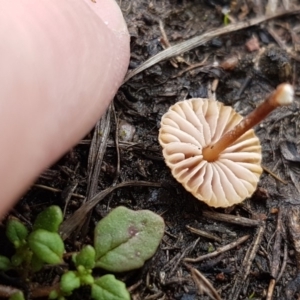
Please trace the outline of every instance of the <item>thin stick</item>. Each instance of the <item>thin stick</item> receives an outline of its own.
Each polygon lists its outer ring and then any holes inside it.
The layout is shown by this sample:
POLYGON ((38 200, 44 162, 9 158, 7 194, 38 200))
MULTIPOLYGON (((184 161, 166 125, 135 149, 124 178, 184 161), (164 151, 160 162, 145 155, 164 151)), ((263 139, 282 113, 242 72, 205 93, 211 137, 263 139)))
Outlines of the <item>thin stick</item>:
POLYGON ((280 264, 281 257, 281 253, 282 235, 282 230, 283 226, 282 221, 283 212, 281 208, 279 208, 279 211, 277 215, 277 223, 275 231, 275 238, 273 246, 272 260, 270 268, 270 273, 272 277, 276 279, 278 275, 280 264))
POLYGON ((280 280, 284 271, 286 266, 287 256, 287 245, 288 244, 284 243, 284 256, 283 261, 280 272, 277 278, 276 279, 271 279, 270 283, 269 284, 268 290, 266 298, 266 300, 272 300, 273 298, 273 294, 276 283, 280 280))
POLYGON ((228 299, 232 300, 236 300, 238 299, 240 294, 243 287, 244 286, 239 283, 244 282, 246 282, 248 275, 249 275, 252 264, 257 252, 263 237, 263 236, 266 226, 265 222, 261 227, 259 227, 256 239, 253 241, 252 245, 248 249, 244 258, 242 265, 239 272, 236 277, 235 280, 233 287, 229 296, 228 299))
POLYGON ((281 278, 285 270, 287 264, 288 254, 288 247, 286 242, 284 242, 284 249, 283 260, 280 272, 279 273, 277 279, 276 277, 276 282, 278 282, 281 278))
POLYGON ((196 258, 185 258, 184 261, 187 262, 191 262, 193 263, 202 261, 219 255, 220 254, 230 250, 245 242, 248 238, 249 240, 250 235, 246 235, 231 243, 224 246, 218 248, 213 252, 200 256, 196 258))
POLYGON ((222 239, 208 232, 195 228, 192 227, 188 225, 186 225, 186 228, 191 232, 202 237, 203 237, 214 240, 215 241, 221 243, 222 241, 222 239))
MULTIPOLYGON (((39 184, 34 184, 33 187, 35 187, 47 190, 54 192, 59 192, 59 193, 63 191, 60 189, 55 188, 39 184)), ((87 198, 86 197, 82 195, 74 193, 72 193, 71 196, 83 199, 87 198)))
POLYGON ((259 220, 251 219, 250 219, 243 217, 225 214, 213 212, 211 211, 203 211, 202 214, 205 217, 212 219, 229 223, 247 227, 256 227, 262 225, 263 222, 259 220))
POLYGON ((169 277, 171 277, 176 270, 177 267, 182 260, 183 262, 183 257, 190 254, 194 249, 199 242, 201 238, 197 238, 197 239, 187 246, 182 252, 178 252, 175 256, 164 265, 161 271, 165 272, 169 271, 169 277))
POLYGON ((186 248, 184 250, 176 261, 172 266, 172 268, 169 273, 169 277, 172 277, 177 269, 179 264, 183 259, 186 255, 187 254, 189 255, 191 251, 193 251, 197 244, 199 243, 200 239, 201 238, 198 238, 190 245, 186 248))
MULTIPOLYGON (((117 158, 117 163, 116 170, 113 181, 111 186, 115 186, 117 184, 119 176, 120 176, 120 166, 121 160, 119 142, 119 115, 116 114, 114 103, 111 104, 111 105, 115 123, 115 143, 117 158)), ((112 194, 111 194, 107 203, 107 209, 105 210, 109 211, 110 207, 110 203, 112 198, 112 194)))
POLYGON ((267 293, 266 300, 272 300, 273 298, 273 294, 275 286, 277 281, 276 279, 278 275, 280 265, 281 251, 280 251, 282 239, 282 217, 283 213, 281 208, 280 207, 279 212, 277 218, 277 223, 275 231, 275 240, 273 246, 273 255, 270 267, 270 273, 272 278, 270 281, 267 293))
POLYGON ((275 288, 276 281, 275 279, 271 279, 269 285, 266 297, 266 300, 272 300, 274 288, 275 288))
POLYGON ((201 273, 196 269, 192 267, 187 264, 184 265, 190 270, 191 274, 196 286, 197 286, 200 293, 205 292, 211 299, 216 300, 221 300, 221 298, 217 291, 215 289, 207 278, 201 273))
POLYGON ((262 166, 263 170, 272 176, 279 181, 286 185, 288 184, 288 182, 282 179, 277 175, 266 167, 264 166, 262 166))

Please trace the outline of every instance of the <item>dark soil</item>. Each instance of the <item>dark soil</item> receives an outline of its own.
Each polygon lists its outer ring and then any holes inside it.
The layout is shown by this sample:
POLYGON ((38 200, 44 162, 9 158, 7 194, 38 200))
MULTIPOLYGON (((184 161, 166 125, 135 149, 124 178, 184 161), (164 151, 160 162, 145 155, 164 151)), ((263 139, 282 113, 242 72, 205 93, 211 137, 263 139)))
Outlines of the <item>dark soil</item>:
MULTIPOLYGON (((194 198, 173 178, 169 169, 164 162, 158 140, 158 131, 161 117, 171 105, 180 100, 198 97, 206 98, 208 94, 208 84, 219 78, 216 94, 217 100, 234 107, 241 115, 248 115, 280 82, 289 81, 294 85, 298 96, 299 76, 299 64, 296 51, 300 41, 298 36, 300 19, 298 15, 289 15, 214 38, 203 45, 172 59, 160 62, 133 77, 122 86, 114 100, 114 107, 109 111, 110 117, 98 124, 97 133, 102 133, 101 138, 95 139, 92 132, 54 166, 43 174, 37 182, 40 186, 33 186, 11 213, 30 225, 36 214, 49 205, 55 204, 66 208, 66 220, 81 206, 85 195, 89 198, 98 192, 122 182, 131 181, 143 181, 159 183, 161 187, 131 186, 117 189, 104 198, 87 217, 84 225, 67 239, 67 251, 77 251, 83 245, 91 242, 95 223, 115 207, 122 205, 135 210, 148 209, 163 216, 166 226, 166 233, 156 254, 142 269, 119 275, 131 291, 132 299, 178 299, 183 300, 210 299, 208 295, 199 291, 199 283, 205 291, 205 284, 193 281, 189 265, 197 269, 209 280, 222 299, 300 299, 299 269, 300 265, 300 247, 296 247, 300 236, 300 209, 299 98, 289 107, 278 109, 255 129, 262 145, 264 171, 254 196, 239 205, 226 209, 212 209, 194 198), (185 258, 195 258, 209 253, 246 235, 248 239, 239 245, 214 257, 186 265, 185 258), (239 224, 221 220, 215 212, 255 220, 250 227, 241 219, 239 224), (238 62, 230 72, 219 66, 230 57, 238 57, 238 62), (213 238, 199 237, 187 229, 187 225, 212 234, 213 238), (252 52, 246 47, 246 43, 256 37, 260 48, 252 52), (268 287, 273 278, 276 282, 272 297, 267 298, 268 287), (203 66, 181 73, 185 69, 206 59, 203 66), (101 152, 96 158, 89 155, 91 147, 97 151, 101 147, 101 152), (106 141, 104 132, 110 126, 106 141), (58 191, 48 190, 44 187, 54 188, 58 191), (261 48, 268 48, 261 54, 261 48)), ((131 59, 129 69, 133 69, 161 51, 167 45, 159 24, 161 22, 170 44, 174 45, 211 30, 225 26, 221 10, 224 5, 231 5, 231 17, 236 21, 246 21, 256 17, 265 10, 267 1, 240 0, 236 1, 196 0, 123 0, 121 6, 128 24, 131 40, 131 59)), ((51 284, 54 277, 62 270, 52 269, 36 280, 42 284, 51 284)), ((87 299, 80 290, 72 299, 87 299)), ((2 253, 10 253, 9 245, 3 245, 2 253)))

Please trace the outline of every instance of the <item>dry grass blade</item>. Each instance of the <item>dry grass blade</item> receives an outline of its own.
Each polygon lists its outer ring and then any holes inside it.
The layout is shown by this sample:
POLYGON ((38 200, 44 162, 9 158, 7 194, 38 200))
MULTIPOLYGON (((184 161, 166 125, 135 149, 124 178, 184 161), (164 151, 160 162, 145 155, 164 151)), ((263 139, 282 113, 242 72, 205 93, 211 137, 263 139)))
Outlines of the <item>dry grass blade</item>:
POLYGON ((60 233, 62 238, 64 239, 68 238, 77 227, 80 226, 85 219, 87 214, 102 200, 109 194, 115 190, 122 187, 135 186, 161 187, 160 183, 141 181, 127 181, 129 182, 124 182, 114 186, 108 188, 98 193, 87 202, 82 205, 71 217, 63 222, 60 228, 60 233))
POLYGON ((221 300, 221 298, 218 293, 212 285, 204 275, 202 274, 196 269, 192 267, 187 264, 184 265, 189 269, 189 270, 195 283, 198 288, 199 292, 202 294, 203 292, 207 294, 211 299, 216 300, 221 300))
MULTIPOLYGON (((92 141, 90 147, 88 161, 88 172, 87 193, 87 197, 85 201, 89 201, 97 193, 98 189, 98 182, 102 164, 104 155, 106 151, 107 144, 108 138, 110 132, 111 124, 111 116, 112 104, 111 104, 105 114, 101 118, 96 125, 95 128, 92 141)), ((82 236, 86 236, 88 229, 88 225, 90 218, 90 214, 86 214, 86 222, 81 224, 82 228, 81 232, 82 236)), ((79 226, 77 229, 80 230, 79 226)))
POLYGON ((214 251, 210 253, 200 256, 196 258, 185 258, 184 261, 193 263, 203 261, 203 260, 212 258, 232 249, 243 243, 247 240, 249 239, 250 235, 246 235, 231 243, 224 246, 218 248, 214 251))
POLYGON ((229 298, 229 299, 234 300, 236 300, 240 298, 240 294, 242 290, 246 291, 245 286, 247 286, 245 283, 247 279, 251 269, 252 263, 256 255, 260 245, 266 228, 266 224, 264 222, 258 229, 257 235, 251 246, 248 249, 245 256, 241 267, 239 272, 235 278, 234 284, 231 291, 229 298))
POLYGON ((228 25, 225 27, 215 29, 205 33, 173 46, 163 51, 152 57, 135 69, 127 74, 123 82, 129 81, 128 80, 139 73, 164 60, 169 59, 176 56, 200 46, 216 37, 230 33, 253 26, 272 19, 290 14, 296 14, 300 12, 300 7, 294 8, 296 9, 285 11, 281 11, 272 15, 266 16, 260 16, 256 18, 247 21, 239 22, 228 25))
POLYGON ((264 166, 261 167, 264 169, 265 173, 266 172, 272 176, 276 179, 284 184, 288 184, 288 182, 282 179, 277 175, 266 167, 264 166))
POLYGON ((90 147, 88 161, 88 177, 87 198, 88 202, 97 192, 99 176, 104 155, 105 154, 110 130, 111 126, 111 109, 112 104, 111 104, 105 114, 99 121, 96 125, 94 132, 93 138, 90 147))
MULTIPOLYGON (((117 184, 120 173, 120 169, 121 159, 119 143, 119 117, 116 113, 114 104, 112 103, 111 105, 115 123, 115 144, 117 156, 117 164, 115 173, 114 178, 112 184, 112 186, 115 186, 117 184)), ((108 203, 108 209, 110 206, 110 202, 112 198, 112 196, 111 194, 108 203)))
POLYGON ((66 191, 66 196, 64 200, 65 203, 63 212, 63 216, 65 216, 67 207, 71 198, 73 195, 78 185, 78 181, 76 179, 68 188, 64 190, 64 194, 66 191))
POLYGON ((272 300, 273 298, 273 294, 275 286, 277 281, 277 277, 279 272, 279 268, 281 264, 281 258, 282 254, 281 251, 282 238, 283 223, 282 225, 283 212, 280 208, 277 217, 277 224, 275 234, 275 239, 273 247, 272 260, 270 264, 270 271, 272 279, 270 281, 267 293, 266 300, 272 300))
POLYGON ((273 247, 272 262, 271 261, 270 271, 271 275, 273 278, 277 278, 279 270, 281 259, 281 247, 283 236, 283 226, 282 222, 283 214, 282 209, 279 208, 279 211, 277 217, 277 224, 275 234, 275 239, 273 247))
POLYGON ((288 246, 286 242, 284 242, 283 260, 282 262, 281 269, 276 279, 277 282, 279 282, 285 270, 287 264, 288 256, 288 246))

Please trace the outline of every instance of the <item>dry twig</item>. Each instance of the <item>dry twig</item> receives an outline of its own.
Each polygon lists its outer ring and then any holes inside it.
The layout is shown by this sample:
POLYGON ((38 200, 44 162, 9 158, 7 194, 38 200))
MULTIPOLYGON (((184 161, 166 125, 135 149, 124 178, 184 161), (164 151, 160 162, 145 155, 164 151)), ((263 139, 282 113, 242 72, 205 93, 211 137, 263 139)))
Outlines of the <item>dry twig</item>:
POLYGON ((218 248, 214 251, 210 253, 200 256, 196 258, 185 258, 184 261, 187 262, 191 262, 193 263, 202 261, 206 259, 209 259, 216 256, 220 255, 220 254, 230 250, 245 242, 245 241, 249 239, 250 235, 246 235, 229 244, 226 245, 218 248))
POLYGON ((287 226, 289 233, 291 239, 295 250, 295 256, 297 268, 297 274, 295 278, 291 281, 288 284, 286 288, 285 293, 287 298, 285 299, 293 299, 295 293, 299 292, 300 288, 300 222, 299 224, 300 216, 300 208, 298 204, 297 206, 293 206, 289 209, 289 213, 287 215, 287 226))
MULTIPOLYGON (((115 144, 117 155, 117 165, 115 175, 112 184, 112 186, 115 186, 117 184, 120 173, 120 168, 121 160, 119 142, 119 118, 116 113, 114 104, 113 103, 111 104, 114 117, 115 125, 116 126, 115 131, 115 144)), ((110 205, 110 202, 112 198, 112 195, 110 195, 110 197, 108 201, 107 209, 109 209, 110 205)))
POLYGON ((252 263, 255 257, 260 245, 265 231, 266 225, 265 223, 258 228, 258 232, 256 238, 248 249, 245 256, 241 267, 239 272, 235 278, 234 286, 233 287, 230 293, 230 295, 228 299, 235 300, 239 299, 239 296, 249 274, 252 263))
MULTIPOLYGON (((35 187, 51 191, 51 192, 60 193, 63 191, 60 189, 55 188, 47 186, 40 184, 34 184, 33 187, 35 187)), ((72 192, 71 196, 83 199, 85 199, 85 196, 79 194, 73 193, 72 192)))
MULTIPOLYGON (((87 191, 87 195, 86 202, 89 202, 98 191, 98 182, 102 164, 103 158, 106 151, 107 144, 108 138, 110 132, 111 114, 111 104, 106 112, 98 122, 95 128, 93 138, 90 147, 89 155, 88 160, 88 174, 87 191)), ((91 214, 91 211, 88 211, 82 220, 82 223, 77 226, 78 231, 82 225, 84 228, 81 232, 82 236, 86 235, 88 229, 88 225, 91 214)))
POLYGON ((211 211, 203 211, 202 214, 205 217, 212 219, 229 223, 243 226, 248 227, 255 227, 260 226, 263 222, 259 220, 250 219, 238 216, 235 216, 227 214, 218 213, 211 211))
POLYGON ((202 274, 196 269, 187 264, 185 264, 185 265, 190 272, 195 283, 198 288, 200 294, 205 293, 212 299, 215 300, 221 300, 221 298, 217 291, 215 289, 205 276, 202 274))
POLYGON ((264 166, 262 166, 263 170, 269 174, 282 183, 286 185, 287 183, 288 185, 288 182, 282 179, 277 175, 266 167, 264 166))
POLYGON ((192 227, 188 225, 186 225, 186 228, 191 232, 198 235, 215 241, 221 243, 222 240, 218 237, 208 232, 195 228, 192 227))
POLYGON ((171 270, 169 272, 169 277, 171 277, 177 268, 177 267, 186 255, 190 255, 188 254, 193 250, 200 240, 200 238, 198 238, 198 239, 185 248, 182 252, 180 252, 173 257, 163 268, 163 271, 171 270))
POLYGON ((273 247, 273 252, 271 264, 270 269, 270 271, 272 278, 270 281, 268 290, 266 300, 272 300, 273 294, 279 271, 280 264, 281 258, 281 254, 282 234, 282 228, 283 230, 282 224, 282 220, 283 212, 280 208, 277 217, 277 224, 275 232, 275 239, 273 247))

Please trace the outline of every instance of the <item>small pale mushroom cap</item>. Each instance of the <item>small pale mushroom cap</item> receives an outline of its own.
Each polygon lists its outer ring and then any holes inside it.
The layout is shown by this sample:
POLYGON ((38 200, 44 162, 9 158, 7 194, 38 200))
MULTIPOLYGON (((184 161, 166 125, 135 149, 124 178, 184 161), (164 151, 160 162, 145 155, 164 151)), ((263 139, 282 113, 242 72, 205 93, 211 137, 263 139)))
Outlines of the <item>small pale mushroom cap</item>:
POLYGON ((217 101, 199 98, 195 98, 178 102, 174 105, 163 115, 159 132, 159 142, 163 149, 163 154, 166 163, 171 170, 174 177, 179 182, 195 197, 200 200, 213 207, 228 207, 241 202, 246 198, 251 196, 256 189, 259 178, 262 172, 261 163, 261 147, 260 142, 255 134, 253 128, 249 130, 220 154, 217 160, 209 162, 204 159, 202 153, 202 149, 217 142, 223 134, 230 130, 244 118, 231 108, 217 101))

